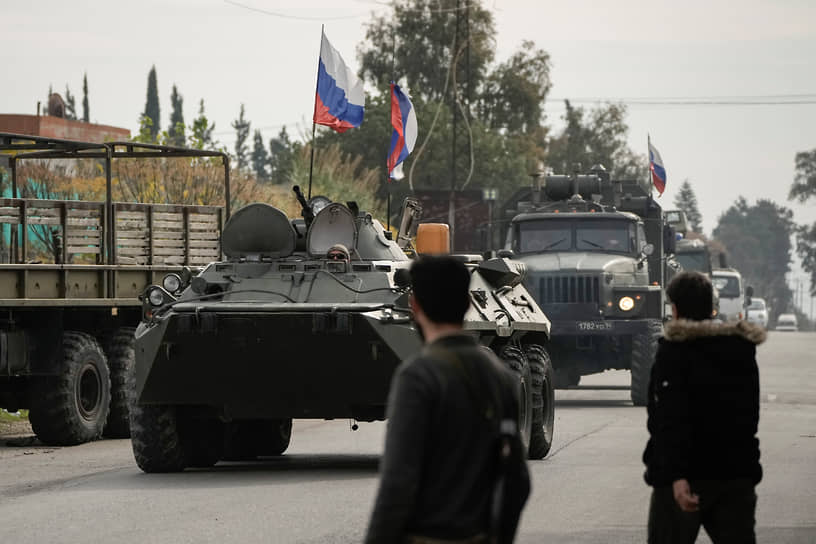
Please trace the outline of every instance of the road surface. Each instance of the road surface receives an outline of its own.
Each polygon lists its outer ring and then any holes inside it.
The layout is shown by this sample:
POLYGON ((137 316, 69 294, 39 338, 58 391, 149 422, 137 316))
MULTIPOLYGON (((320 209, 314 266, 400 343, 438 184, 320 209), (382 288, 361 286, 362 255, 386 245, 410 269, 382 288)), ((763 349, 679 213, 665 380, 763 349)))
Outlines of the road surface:
MULTIPOLYGON (((18 544, 48 542, 150 543, 221 542, 340 543, 361 541, 377 486, 377 465, 382 445, 384 424, 363 424, 353 433, 347 421, 297 421, 290 450, 280 459, 251 464, 219 464, 215 468, 167 475, 144 475, 133 463, 129 440, 103 441, 70 448, 49 448, 33 445, 30 438, 14 438, 11 445, 0 445, 0 541, 18 544)), ((640 457, 646 440, 645 409, 632 407, 627 389, 628 372, 610 372, 584 380, 580 389, 557 392, 556 441, 548 459, 531 462, 534 489, 522 520, 518 542, 644 543, 649 490, 643 482, 640 457), (584 388, 584 383, 605 387, 601 389, 584 388)), ((765 478, 758 488, 758 534, 760 542, 816 543, 816 333, 773 333, 759 351, 762 392, 760 435, 765 478)))

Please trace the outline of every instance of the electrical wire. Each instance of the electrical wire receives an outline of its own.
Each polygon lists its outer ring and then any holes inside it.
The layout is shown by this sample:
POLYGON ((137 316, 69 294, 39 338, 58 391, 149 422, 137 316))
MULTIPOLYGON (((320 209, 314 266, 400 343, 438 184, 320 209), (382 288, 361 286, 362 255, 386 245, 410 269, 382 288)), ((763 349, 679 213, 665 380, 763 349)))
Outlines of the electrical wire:
POLYGON ((341 16, 324 16, 314 17, 290 15, 285 13, 277 12, 251 6, 240 3, 233 0, 223 0, 223 2, 228 4, 248 10, 284 19, 308 21, 316 21, 337 20, 352 19, 362 17, 367 17, 369 13, 363 13, 341 16))

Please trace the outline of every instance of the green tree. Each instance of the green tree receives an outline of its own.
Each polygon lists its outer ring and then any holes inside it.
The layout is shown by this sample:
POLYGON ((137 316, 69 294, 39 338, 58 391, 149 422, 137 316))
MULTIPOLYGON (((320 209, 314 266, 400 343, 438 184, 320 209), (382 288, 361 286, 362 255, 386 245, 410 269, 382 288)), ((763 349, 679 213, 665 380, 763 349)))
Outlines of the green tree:
POLYGON ((82 120, 86 123, 90 123, 89 106, 88 90, 87 73, 85 73, 83 77, 83 103, 82 101, 83 111, 82 120))
POLYGON ((550 57, 544 50, 536 49, 533 41, 525 40, 519 50, 511 58, 497 66, 487 77, 476 107, 479 112, 479 116, 491 130, 505 130, 512 133, 534 133, 542 128, 544 101, 551 87, 550 74, 550 57))
POLYGON ((785 276, 790 270, 792 250, 791 237, 795 229, 790 210, 769 200, 759 200, 752 206, 741 196, 719 219, 718 224, 713 233, 715 238, 724 245, 729 255, 730 264, 742 272, 748 285, 752 285, 758 296, 764 297, 769 303, 775 316, 788 310, 791 305, 792 293, 785 280, 785 276))
POLYGON ((149 72, 148 76, 146 106, 145 106, 144 115, 152 120, 151 133, 153 141, 157 139, 160 128, 160 109, 156 71, 155 64, 149 72))
POLYGON ((213 132, 216 124, 210 122, 206 116, 205 111, 204 100, 201 98, 199 108, 198 115, 193 121, 190 127, 189 145, 193 148, 198 149, 203 149, 212 150, 217 149, 217 144, 213 138, 213 132))
MULTIPOLYGON (((807 202, 810 198, 816 198, 816 149, 797 153, 795 157, 795 177, 789 193, 789 200, 797 200, 803 203, 807 202)), ((802 266, 810 275, 811 280, 810 287, 810 295, 816 295, 816 221, 811 225, 802 225, 797 230, 797 253, 802 261, 802 266)))
POLYGON ((588 113, 581 107, 575 107, 566 99, 564 119, 567 124, 560 134, 551 139, 547 154, 546 164, 558 173, 572 173, 576 165, 580 164, 582 170, 587 170, 592 166, 600 163, 610 171, 613 178, 633 179, 643 175, 645 168, 645 159, 636 155, 627 145, 628 127, 625 120, 627 108, 622 104, 608 104, 592 109, 588 113))
POLYGON ((75 96, 71 93, 69 88, 66 83, 65 98, 65 118, 71 120, 77 120, 76 109, 76 103, 75 96))
POLYGON ((682 184, 674 200, 674 205, 679 209, 685 212, 687 218, 693 231, 698 233, 702 233, 702 216, 699 210, 696 196, 689 181, 686 179, 682 184))
POLYGON ((391 12, 373 16, 372 20, 366 24, 366 41, 358 47, 362 76, 378 89, 386 89, 396 73, 407 80, 415 90, 415 98, 424 102, 443 100, 449 96, 450 66, 456 64, 455 79, 475 91, 482 85, 494 56, 496 31, 491 13, 482 7, 482 0, 410 0, 403 3, 393 3, 391 12))
POLYGON ((234 120, 231 125, 236 132, 235 151, 236 166, 238 170, 242 170, 247 166, 248 150, 247 142, 250 131, 250 122, 245 119, 245 108, 242 102, 238 119, 234 120))
POLYGON ((253 143, 253 147, 251 155, 251 160, 252 168, 256 176, 259 181, 267 181, 269 177, 267 168, 268 162, 268 155, 261 131, 256 129, 254 132, 253 143))
POLYGON ((168 128, 168 138, 171 145, 183 147, 186 141, 184 120, 183 111, 183 97, 178 93, 177 86, 174 84, 172 88, 171 97, 171 111, 170 120, 168 128))
POLYGON ((273 183, 280 184, 284 184, 290 181, 293 170, 293 163, 295 156, 300 146, 297 142, 292 142, 285 127, 283 125, 277 137, 270 139, 268 159, 270 178, 273 183))

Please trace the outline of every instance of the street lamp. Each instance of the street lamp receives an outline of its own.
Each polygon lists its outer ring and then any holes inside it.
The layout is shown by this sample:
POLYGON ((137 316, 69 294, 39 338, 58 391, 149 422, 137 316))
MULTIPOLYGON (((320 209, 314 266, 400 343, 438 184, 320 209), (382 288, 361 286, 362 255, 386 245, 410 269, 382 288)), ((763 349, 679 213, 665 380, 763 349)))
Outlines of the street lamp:
POLYGON ((488 203, 488 215, 487 236, 488 246, 487 250, 492 250, 494 245, 493 234, 493 203, 498 199, 498 190, 495 188, 483 188, 483 200, 488 203))

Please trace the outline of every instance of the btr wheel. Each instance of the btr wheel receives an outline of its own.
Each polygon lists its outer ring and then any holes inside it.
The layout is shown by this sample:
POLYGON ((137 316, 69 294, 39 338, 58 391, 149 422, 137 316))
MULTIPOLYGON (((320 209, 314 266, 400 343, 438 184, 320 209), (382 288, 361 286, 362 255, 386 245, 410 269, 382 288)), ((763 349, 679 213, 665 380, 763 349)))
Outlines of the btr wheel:
POLYGON ((278 419, 274 420, 244 420, 234 421, 228 424, 225 441, 225 459, 232 461, 242 461, 253 460, 262 456, 275 456, 283 454, 288 447, 291 439, 292 425, 292 419, 278 419))
POLYGON ((520 435, 524 446, 529 451, 531 439, 533 420, 533 408, 534 404, 533 395, 533 382, 530 365, 522 350, 515 346, 509 344, 501 350, 500 357, 517 377, 516 383, 517 387, 519 404, 519 414, 518 418, 520 435))
POLYGON ((160 405, 141 405, 134 403, 130 410, 130 424, 132 448, 137 465, 146 473, 178 472, 183 470, 187 463, 184 446, 180 434, 176 407, 160 405))
POLYGON ((109 412, 110 394, 110 380, 107 361, 95 337, 81 332, 67 331, 63 334, 61 359, 58 363, 56 375, 45 377, 35 382, 31 401, 30 420, 34 432, 41 441, 49 445, 65 446, 79 444, 100 438, 109 412))
POLYGON ((532 381, 532 427, 530 439, 529 454, 529 459, 543 459, 551 449, 554 433, 554 408, 555 404, 553 371, 549 355, 541 345, 531 345, 526 348, 525 354, 530 366, 532 381))

